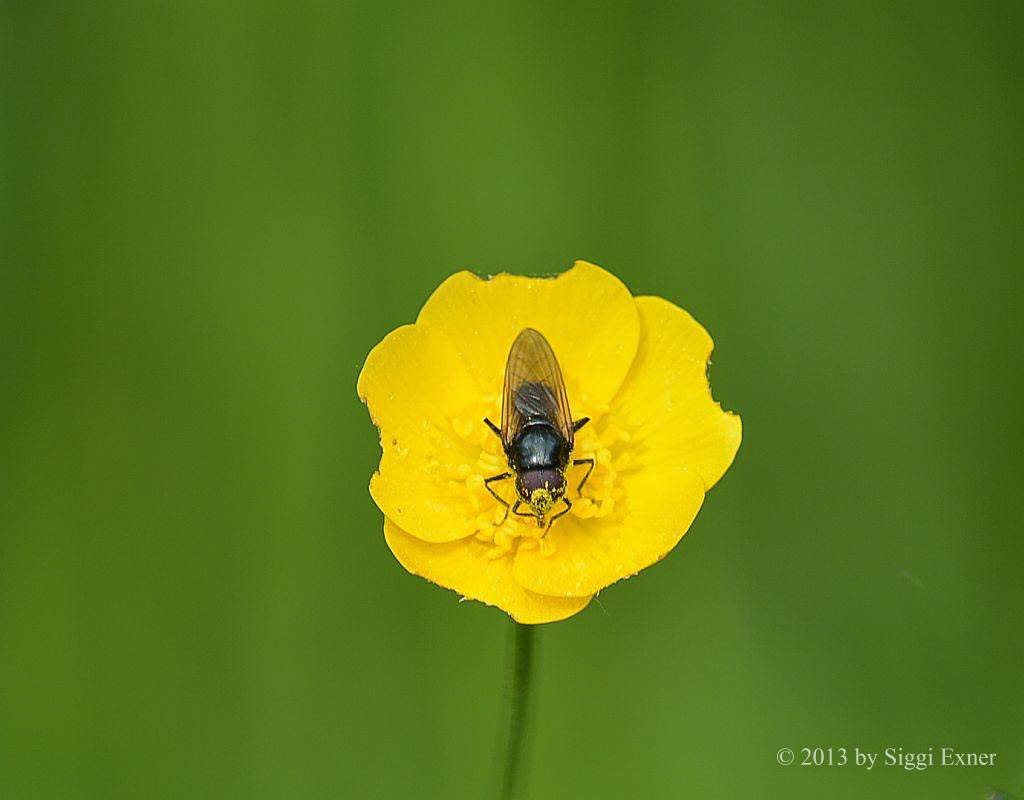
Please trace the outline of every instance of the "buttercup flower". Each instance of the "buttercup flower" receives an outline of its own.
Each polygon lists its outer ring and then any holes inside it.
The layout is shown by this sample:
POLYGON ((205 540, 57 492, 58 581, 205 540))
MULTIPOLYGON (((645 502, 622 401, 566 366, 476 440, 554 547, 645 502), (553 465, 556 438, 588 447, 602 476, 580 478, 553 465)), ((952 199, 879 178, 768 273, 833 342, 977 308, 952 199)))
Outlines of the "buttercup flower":
MULTIPOLYGON (((583 609, 597 591, 660 560, 678 543, 698 512, 705 495, 730 466, 741 441, 741 420, 712 400, 706 373, 713 340, 687 312, 660 297, 634 297, 616 277, 594 265, 578 261, 573 268, 551 280, 502 274, 487 280, 463 271, 446 279, 426 302, 415 323, 393 330, 369 353, 356 387, 381 435, 382 459, 369 485, 372 497, 383 513, 385 539, 397 559, 409 571, 473 599, 497 606, 523 624, 561 620, 583 609), (581 493, 575 490, 587 467, 568 467, 570 510, 546 531, 532 519, 509 516, 484 485, 484 479, 509 469, 500 441, 483 421, 500 419, 504 369, 512 341, 526 327, 538 329, 550 343, 562 368, 573 417, 592 419, 576 436, 572 458, 593 458, 597 464, 581 493)), ((511 481, 492 486, 510 502, 516 501, 511 481)))

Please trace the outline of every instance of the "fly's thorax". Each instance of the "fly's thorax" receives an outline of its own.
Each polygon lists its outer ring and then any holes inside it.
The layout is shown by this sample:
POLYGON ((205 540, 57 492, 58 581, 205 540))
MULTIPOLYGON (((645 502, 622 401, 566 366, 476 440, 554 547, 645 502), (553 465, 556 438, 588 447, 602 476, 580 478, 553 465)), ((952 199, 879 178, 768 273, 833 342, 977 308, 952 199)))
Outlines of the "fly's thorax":
POLYGON ((563 470, 568 461, 571 449, 571 445, 558 431, 554 426, 545 421, 533 421, 524 426, 517 434, 508 448, 509 463, 514 470, 521 473, 532 471, 549 470, 563 470))
POLYGON ((565 494, 566 486, 566 480, 561 471, 556 469, 535 469, 516 474, 516 489, 519 496, 530 508, 533 513, 539 517, 547 514, 559 499, 565 494))

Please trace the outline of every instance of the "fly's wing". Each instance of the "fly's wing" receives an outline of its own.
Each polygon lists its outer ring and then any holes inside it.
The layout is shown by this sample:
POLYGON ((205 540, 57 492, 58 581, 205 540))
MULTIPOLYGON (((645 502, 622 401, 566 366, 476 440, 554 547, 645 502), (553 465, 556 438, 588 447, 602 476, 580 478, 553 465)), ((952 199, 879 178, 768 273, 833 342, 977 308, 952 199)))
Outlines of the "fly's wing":
POLYGON ((506 368, 502 412, 502 440, 507 447, 525 422, 531 419, 541 418, 551 423, 571 445, 573 441, 572 419, 562 373, 550 345, 540 332, 527 327, 519 334, 511 347, 506 368))

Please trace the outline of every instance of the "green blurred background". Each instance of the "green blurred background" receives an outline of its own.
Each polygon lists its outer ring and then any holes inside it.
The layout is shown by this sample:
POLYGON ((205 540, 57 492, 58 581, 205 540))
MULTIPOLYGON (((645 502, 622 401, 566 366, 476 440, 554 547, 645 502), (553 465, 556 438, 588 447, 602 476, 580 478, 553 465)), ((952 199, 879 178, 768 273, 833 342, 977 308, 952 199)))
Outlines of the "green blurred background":
POLYGON ((2 234, 0 525, 0 795, 4 798, 479 798, 491 791, 505 680, 507 618, 406 574, 389 553, 366 484, 379 456, 377 436, 353 388, 365 353, 390 329, 412 320, 431 290, 455 269, 551 274, 584 257, 615 271, 635 292, 662 294, 690 310, 715 336, 714 394, 746 423, 741 453, 677 551, 638 578, 610 588, 582 616, 540 629, 536 728, 527 783, 530 797, 971 798, 1024 792, 1021 358, 1021 15, 1019 3, 551 4, 16 3, 4 1, 0 26, 2 234), (996 751, 995 768, 925 770, 779 767, 776 750, 818 745, 996 751))

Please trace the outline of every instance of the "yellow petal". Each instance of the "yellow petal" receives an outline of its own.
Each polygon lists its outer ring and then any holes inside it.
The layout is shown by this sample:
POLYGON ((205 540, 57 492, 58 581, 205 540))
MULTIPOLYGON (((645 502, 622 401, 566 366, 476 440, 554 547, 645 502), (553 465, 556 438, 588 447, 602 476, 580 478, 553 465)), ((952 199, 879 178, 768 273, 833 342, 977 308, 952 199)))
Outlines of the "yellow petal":
POLYGON ((634 365, 613 404, 613 413, 617 423, 629 429, 638 454, 638 462, 646 469, 655 471, 683 467, 699 474, 706 489, 710 489, 722 476, 733 460, 741 442, 741 421, 739 416, 724 411, 712 398, 707 377, 707 363, 714 344, 707 332, 688 312, 659 297, 637 297, 636 304, 640 313, 643 332, 634 365))
POLYGON ((453 429, 452 421, 479 397, 475 385, 461 366, 448 338, 425 326, 406 325, 390 333, 369 353, 356 387, 381 433, 382 457, 379 472, 371 479, 370 493, 384 514, 398 521, 405 530, 429 541, 449 541, 470 535, 474 531, 471 520, 476 510, 468 504, 469 493, 454 486, 465 477, 466 464, 476 461, 481 449, 470 445, 453 429))
POLYGON ((428 543, 403 531, 390 520, 386 518, 384 529, 386 541, 397 559, 409 572, 423 577, 443 587, 452 589, 465 597, 496 606, 511 615, 516 621, 527 624, 537 624, 561 620, 581 611, 590 601, 591 597, 552 597, 534 593, 525 589, 514 580, 512 560, 507 557, 489 558, 491 546, 474 538, 442 544, 428 543))
POLYGON ((622 383, 635 356, 641 329, 635 304, 627 288, 615 276, 594 265, 580 261, 570 270, 552 279, 499 274, 487 281, 465 271, 449 277, 430 297, 418 316, 417 325, 431 326, 447 335, 460 354, 460 368, 469 370, 484 393, 500 393, 504 367, 512 341, 525 326, 539 329, 551 344, 565 376, 573 411, 577 417, 607 406, 622 383))
POLYGON ((580 519, 570 514, 559 519, 547 534, 550 543, 548 548, 519 549, 515 556, 514 575, 517 583, 534 592, 564 597, 591 594, 660 560, 676 545, 688 528, 700 507, 704 496, 703 482, 697 474, 684 468, 664 471, 642 470, 619 476, 624 495, 613 513, 605 517, 580 519))

